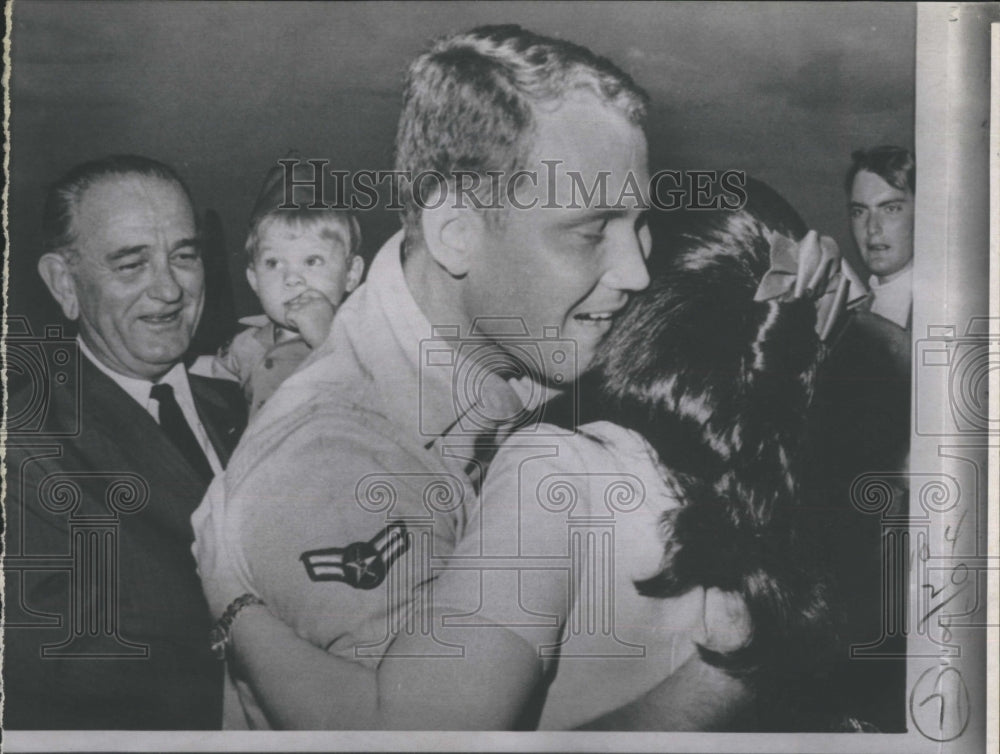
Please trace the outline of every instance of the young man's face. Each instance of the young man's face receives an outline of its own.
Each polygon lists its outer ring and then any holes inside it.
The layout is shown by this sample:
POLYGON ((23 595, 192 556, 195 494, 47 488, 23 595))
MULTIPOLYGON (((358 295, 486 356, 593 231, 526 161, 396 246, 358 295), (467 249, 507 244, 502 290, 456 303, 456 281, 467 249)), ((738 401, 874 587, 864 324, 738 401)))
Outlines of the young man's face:
POLYGON ((81 337, 105 366, 122 374, 143 379, 156 379, 179 362, 187 350, 201 314, 204 295, 204 271, 196 233, 194 214, 184 190, 176 183, 156 177, 129 175, 102 179, 85 189, 75 209, 73 227, 76 255, 70 262, 81 337))
POLYGON ((537 107, 533 153, 525 168, 538 174, 537 186, 522 180, 515 194, 519 205, 538 204, 529 210, 508 206, 499 227, 487 224, 464 290, 464 308, 469 317, 519 318, 532 339, 556 338, 575 342, 576 365, 552 364, 544 357, 543 374, 534 376, 551 382, 554 372, 573 379, 588 365, 597 346, 632 293, 646 287, 650 283, 645 263, 651 245, 644 212, 649 181, 646 140, 641 130, 589 92, 581 89, 553 108, 537 107), (602 203, 599 191, 589 203, 580 190, 590 193, 602 174, 606 175, 607 195, 602 203), (558 161, 553 181, 544 161, 558 161), (575 198, 573 192, 574 174, 577 182, 575 198), (615 206, 626 187, 620 206, 615 206))
POLYGON ((361 258, 350 253, 350 237, 347 229, 336 226, 325 227, 321 230, 297 228, 277 221, 264 228, 260 236, 252 265, 246 269, 248 282, 258 297, 265 314, 278 325, 288 328, 286 305, 308 290, 322 294, 336 308, 346 293, 356 287, 360 278, 361 258))
POLYGON ((892 186, 875 173, 863 170, 857 173, 852 184, 849 206, 853 236, 863 259, 871 271, 883 283, 892 279, 906 267, 913 257, 913 234, 914 214, 913 195, 911 191, 898 189, 892 186))

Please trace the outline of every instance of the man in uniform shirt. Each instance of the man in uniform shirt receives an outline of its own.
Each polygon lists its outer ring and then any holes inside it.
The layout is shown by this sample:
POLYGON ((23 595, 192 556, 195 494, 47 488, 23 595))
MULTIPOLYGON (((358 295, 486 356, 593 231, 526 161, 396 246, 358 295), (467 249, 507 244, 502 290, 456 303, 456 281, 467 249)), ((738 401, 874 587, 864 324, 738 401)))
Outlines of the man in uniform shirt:
MULTIPOLYGON (((325 728, 324 699, 352 693, 344 680, 326 674, 322 654, 303 669, 291 660, 303 638, 332 654, 374 667, 388 654, 394 633, 426 630, 408 618, 432 573, 430 564, 450 555, 461 536, 492 449, 505 433, 544 417, 541 401, 546 389, 570 386, 633 292, 646 288, 649 238, 644 215, 649 178, 643 123, 647 97, 626 74, 584 48, 510 26, 484 27, 443 39, 411 65, 397 137, 397 170, 403 171, 404 229, 385 244, 374 260, 367 281, 339 310, 329 339, 273 396, 247 432, 226 474, 216 480, 195 517, 196 557, 213 613, 221 616, 219 647, 230 646, 232 666, 242 678, 243 724, 292 728, 325 728), (267 604, 238 599, 249 591, 267 604)), ((736 682, 695 659, 690 670, 703 684, 653 701, 622 724, 695 728, 718 723, 736 682)), ((484 677, 481 689, 452 688, 458 703, 438 700, 445 717, 420 719, 418 727, 513 727, 515 719, 485 720, 464 716, 463 695, 497 698, 506 692, 493 682, 519 684, 518 694, 533 689, 501 672, 505 656, 522 639, 495 626, 489 646, 497 672, 484 677)), ((455 654, 428 634, 427 673, 446 669, 434 653, 455 654)))

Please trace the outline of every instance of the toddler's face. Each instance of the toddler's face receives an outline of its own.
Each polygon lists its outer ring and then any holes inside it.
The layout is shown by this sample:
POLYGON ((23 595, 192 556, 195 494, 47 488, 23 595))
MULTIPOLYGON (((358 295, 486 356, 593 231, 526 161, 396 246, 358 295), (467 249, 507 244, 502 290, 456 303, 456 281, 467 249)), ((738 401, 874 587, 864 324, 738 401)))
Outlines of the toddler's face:
POLYGON ((362 262, 360 257, 349 255, 349 241, 346 230, 339 232, 331 228, 325 228, 320 232, 309 230, 303 231, 274 224, 261 234, 253 264, 247 268, 248 282, 258 297, 266 315, 275 323, 288 328, 286 304, 308 290, 320 293, 336 308, 345 294, 356 287, 360 279, 362 262))

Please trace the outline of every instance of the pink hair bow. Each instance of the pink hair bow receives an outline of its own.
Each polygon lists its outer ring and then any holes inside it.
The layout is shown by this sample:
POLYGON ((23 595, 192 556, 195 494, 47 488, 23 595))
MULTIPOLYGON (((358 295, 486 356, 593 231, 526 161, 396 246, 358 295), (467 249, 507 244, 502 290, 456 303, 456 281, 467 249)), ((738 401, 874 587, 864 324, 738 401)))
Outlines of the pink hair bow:
POLYGON ((817 311, 816 331, 822 341, 827 341, 844 311, 867 298, 867 289, 854 269, 843 257, 835 241, 827 236, 821 236, 811 229, 799 243, 784 235, 771 231, 765 232, 770 244, 770 267, 763 277, 754 297, 754 301, 781 300, 795 300, 806 296, 814 301, 817 311))

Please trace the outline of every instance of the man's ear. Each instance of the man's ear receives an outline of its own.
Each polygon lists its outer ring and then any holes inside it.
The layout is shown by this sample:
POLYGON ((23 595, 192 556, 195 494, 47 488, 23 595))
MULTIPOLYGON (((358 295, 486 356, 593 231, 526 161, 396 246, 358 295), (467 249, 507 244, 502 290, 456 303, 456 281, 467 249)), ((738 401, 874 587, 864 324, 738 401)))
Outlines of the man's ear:
POLYGON ((350 259, 345 284, 345 293, 349 293, 355 290, 359 284, 364 270, 364 263, 362 257, 357 254, 353 254, 350 259))
POLYGON ((73 276, 69 261, 63 254, 56 252, 50 252, 43 255, 40 259, 37 267, 39 274, 53 297, 60 306, 65 316, 72 321, 76 321, 80 313, 76 282, 73 276))
POLYGON ((437 193, 429 197, 426 208, 422 210, 421 220, 425 244, 430 255, 450 274, 455 277, 463 277, 469 272, 473 252, 479 243, 482 229, 482 216, 470 206, 459 206, 450 192, 444 197, 437 193))
POLYGON ((246 276, 248 283, 255 294, 259 295, 258 290, 258 280, 255 269, 251 264, 246 267, 246 276))

